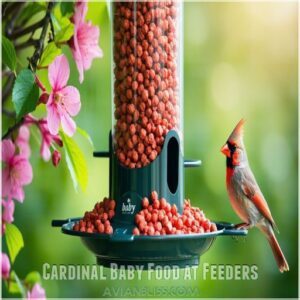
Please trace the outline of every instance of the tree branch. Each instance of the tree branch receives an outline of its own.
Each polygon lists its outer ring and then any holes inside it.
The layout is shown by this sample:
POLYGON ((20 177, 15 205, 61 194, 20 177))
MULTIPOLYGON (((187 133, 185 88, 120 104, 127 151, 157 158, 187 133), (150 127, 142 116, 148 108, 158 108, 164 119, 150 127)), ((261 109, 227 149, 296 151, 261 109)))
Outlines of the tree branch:
POLYGON ((39 40, 30 38, 28 40, 22 43, 15 45, 15 49, 18 50, 19 50, 32 46, 36 46, 34 47, 38 46, 39 42, 39 40))
POLYGON ((42 19, 36 23, 33 24, 25 28, 20 28, 9 34, 8 32, 7 35, 7 36, 12 39, 16 39, 24 35, 31 33, 33 33, 43 25, 44 25, 44 23, 45 19, 42 19))
POLYGON ((4 87, 2 91, 2 104, 6 101, 8 97, 11 93, 11 92, 13 85, 14 79, 15 77, 13 73, 11 73, 8 78, 4 87))
POLYGON ((22 8, 26 3, 27 2, 19 3, 18 2, 18 7, 17 5, 16 10, 11 17, 11 18, 7 24, 5 31, 6 35, 9 37, 11 36, 14 26, 14 25, 20 14, 22 10, 22 8))
POLYGON ((2 108, 2 113, 8 117, 11 118, 15 118, 16 117, 16 113, 14 111, 10 111, 4 108, 2 108))
POLYGON ((2 4, 2 18, 4 19, 8 18, 11 13, 19 7, 19 3, 7 2, 6 2, 2 4))
POLYGON ((44 46, 44 42, 46 37, 47 32, 49 23, 50 23, 51 17, 51 11, 53 7, 54 3, 49 1, 45 17, 43 21, 43 25, 41 34, 39 40, 39 44, 38 44, 32 57, 30 60, 30 64, 33 70, 35 71, 37 66, 37 63, 42 54, 44 46))
MULTIPOLYGON (((37 41, 37 42, 33 56, 29 59, 29 68, 31 68, 35 73, 37 66, 38 60, 39 60, 43 52, 44 44, 47 33, 48 28, 51 18, 51 11, 54 5, 54 1, 49 1, 45 17, 40 21, 37 23, 22 30, 17 31, 11 35, 15 38, 24 34, 25 33, 23 32, 28 33, 32 32, 27 28, 31 28, 31 30, 35 30, 39 27, 42 26, 42 31, 40 37, 37 41), (36 27, 38 23, 39 25, 40 26, 36 27)), ((2 140, 7 138, 11 136, 12 133, 16 130, 23 124, 24 120, 24 118, 22 118, 7 130, 7 132, 2 136, 2 140)), ((13 85, 13 80, 12 80, 10 89, 7 88, 8 91, 5 93, 8 95, 4 95, 4 90, 2 96, 2 102, 5 98, 3 96, 7 96, 11 93, 12 83, 13 85)))
POLYGON ((7 130, 7 132, 2 136, 2 140, 3 140, 11 136, 12 133, 16 130, 23 124, 24 120, 24 118, 22 118, 11 127, 7 130))

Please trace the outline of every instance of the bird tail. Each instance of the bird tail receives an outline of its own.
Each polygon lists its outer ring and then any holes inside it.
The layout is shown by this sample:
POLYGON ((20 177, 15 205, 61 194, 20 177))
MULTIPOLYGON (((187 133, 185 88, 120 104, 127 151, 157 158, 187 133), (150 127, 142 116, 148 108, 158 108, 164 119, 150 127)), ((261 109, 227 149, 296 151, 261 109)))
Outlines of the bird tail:
POLYGON ((287 260, 286 260, 284 255, 276 238, 274 232, 271 232, 271 233, 267 235, 268 240, 272 250, 273 254, 278 266, 280 272, 289 271, 289 266, 287 260))

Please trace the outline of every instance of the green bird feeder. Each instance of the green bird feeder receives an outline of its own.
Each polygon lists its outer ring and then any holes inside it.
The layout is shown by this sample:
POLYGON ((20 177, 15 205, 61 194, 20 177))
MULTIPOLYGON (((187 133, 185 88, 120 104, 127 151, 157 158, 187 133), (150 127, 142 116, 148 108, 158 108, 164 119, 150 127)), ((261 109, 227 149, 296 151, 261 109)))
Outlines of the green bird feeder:
POLYGON ((184 169, 201 166, 200 160, 184 159, 182 126, 183 120, 183 68, 182 3, 177 1, 147 2, 130 1, 132 2, 115 2, 111 3, 112 27, 112 82, 113 122, 112 131, 109 135, 109 152, 94 152, 94 156, 109 159, 109 198, 116 200, 116 212, 112 220, 113 234, 107 234, 80 232, 72 229, 74 225, 81 218, 71 218, 64 220, 52 220, 52 226, 61 227, 62 233, 80 237, 83 243, 96 257, 98 264, 108 267, 113 263, 121 266, 142 265, 147 268, 148 264, 185 267, 199 264, 199 257, 209 249, 217 236, 242 236, 247 234, 247 230, 237 230, 231 223, 216 222, 217 231, 206 233, 174 234, 154 236, 133 235, 132 231, 135 226, 134 220, 136 213, 142 209, 142 199, 149 196, 155 190, 160 197, 164 197, 170 204, 176 204, 179 213, 183 212, 184 198, 184 169))

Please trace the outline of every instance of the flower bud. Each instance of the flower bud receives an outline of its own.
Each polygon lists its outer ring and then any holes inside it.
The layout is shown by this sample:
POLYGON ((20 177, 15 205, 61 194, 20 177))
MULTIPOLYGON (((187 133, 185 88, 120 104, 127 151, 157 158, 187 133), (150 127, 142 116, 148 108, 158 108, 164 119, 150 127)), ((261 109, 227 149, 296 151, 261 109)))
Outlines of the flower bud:
POLYGON ((10 267, 10 262, 8 257, 7 254, 3 253, 2 254, 2 278, 7 279, 9 278, 10 269, 11 265, 10 267))
POLYGON ((52 154, 52 162, 55 167, 57 167, 60 162, 61 158, 61 153, 59 151, 55 150, 54 151, 52 154))
POLYGON ((47 92, 43 92, 40 96, 39 101, 38 99, 38 103, 42 103, 45 104, 47 103, 49 98, 49 94, 47 92))

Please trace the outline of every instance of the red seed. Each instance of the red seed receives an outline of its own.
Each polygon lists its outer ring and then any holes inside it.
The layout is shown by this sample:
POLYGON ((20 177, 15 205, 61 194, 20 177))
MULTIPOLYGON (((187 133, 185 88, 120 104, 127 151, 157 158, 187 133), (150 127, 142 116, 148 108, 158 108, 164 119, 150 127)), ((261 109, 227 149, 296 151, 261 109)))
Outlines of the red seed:
POLYGON ((217 227, 215 223, 211 223, 210 230, 212 232, 217 231, 217 227))
POLYGON ((109 209, 114 210, 116 206, 116 204, 115 200, 110 200, 109 204, 108 208, 109 206, 109 209))
POLYGON ((154 225, 155 230, 159 231, 159 233, 162 229, 162 225, 161 222, 156 222, 154 225))
POLYGON ((113 229, 112 226, 108 226, 110 227, 105 228, 105 233, 108 234, 112 234, 113 233, 113 229))
POLYGON ((138 226, 142 221, 143 223, 145 219, 141 214, 137 214, 135 217, 135 222, 138 226))
POLYGON ((138 89, 138 82, 137 81, 133 81, 132 86, 132 90, 135 91, 138 89))
POLYGON ((158 209, 160 208, 160 204, 159 199, 158 201, 157 199, 153 201, 153 208, 158 209))
POLYGON ((168 224, 169 220, 167 216, 164 216, 163 220, 162 221, 163 226, 167 226, 165 225, 168 224))
POLYGON ((177 229, 182 229, 183 227, 183 223, 182 219, 179 218, 176 223, 176 225, 175 225, 177 229))
POLYGON ((109 210, 108 215, 108 219, 110 220, 114 217, 115 213, 114 210, 109 210))
POLYGON ((150 221, 152 218, 151 214, 149 213, 148 212, 145 216, 146 221, 149 222, 150 222, 150 221))
POLYGON ((144 208, 148 208, 149 204, 149 202, 148 198, 144 197, 142 200, 142 207, 144 208))
POLYGON ((108 219, 108 214, 107 213, 103 213, 101 217, 101 221, 104 222, 108 219))
POLYGON ((156 213, 152 213, 152 218, 151 219, 153 223, 156 223, 158 219, 158 214, 156 213))
POLYGON ((134 234, 132 235, 140 235, 140 232, 138 228, 136 227, 134 228, 132 233, 134 234))
POLYGON ((173 223, 169 222, 165 225, 166 231, 167 233, 171 234, 172 232, 173 226, 172 228, 172 224, 173 223))
POLYGON ((174 203, 171 208, 171 213, 174 215, 178 214, 177 213, 177 207, 174 203))
POLYGON ((99 233, 104 233, 104 225, 103 224, 99 224, 99 227, 98 225, 97 229, 99 233))
POLYGON ((165 209, 167 204, 167 202, 165 198, 161 198, 160 201, 160 207, 163 209, 165 209))
POLYGON ((158 200, 158 195, 156 191, 152 191, 151 194, 151 199, 154 203, 155 200, 158 200))
POLYGON ((147 233, 149 235, 154 235, 155 231, 153 227, 151 226, 149 226, 147 233))
POLYGON ((170 203, 167 203, 165 209, 166 212, 170 212, 171 211, 171 207, 170 203))

